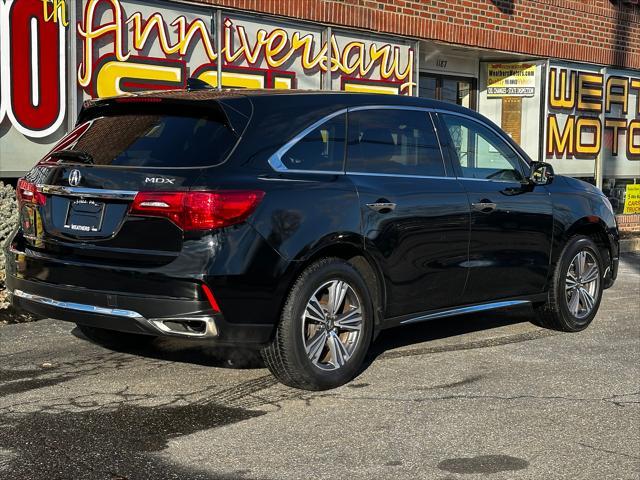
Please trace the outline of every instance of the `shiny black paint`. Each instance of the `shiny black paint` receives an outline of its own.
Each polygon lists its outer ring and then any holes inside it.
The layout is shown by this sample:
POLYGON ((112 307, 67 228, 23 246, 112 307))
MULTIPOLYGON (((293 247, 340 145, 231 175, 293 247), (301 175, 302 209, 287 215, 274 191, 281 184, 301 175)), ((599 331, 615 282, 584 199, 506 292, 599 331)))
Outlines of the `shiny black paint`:
POLYGON ((362 232, 366 241, 365 249, 369 250, 382 269, 388 296, 386 316, 391 317, 459 304, 463 295, 468 269, 465 265, 468 253, 470 212, 467 197, 460 182, 454 178, 413 178, 347 174, 351 181, 355 184, 360 201, 360 210, 362 217, 362 232), (377 202, 397 204, 394 210, 378 212, 370 209, 367 204, 377 202))
POLYGON ((474 303, 538 293, 544 290, 549 270, 552 240, 553 212, 551 198, 544 186, 524 186, 517 182, 497 181, 481 181, 462 179, 462 183, 467 192, 470 203, 489 202, 496 204, 496 209, 490 212, 472 211, 471 218, 469 257, 466 263, 469 269, 469 277, 465 293, 465 303, 474 303))
MULTIPOLYGON (((139 307, 147 315, 160 315, 180 304, 183 312, 211 312, 200 285, 208 284, 220 305, 221 343, 259 343, 268 339, 291 285, 309 262, 322 255, 363 256, 380 279, 379 308, 387 319, 379 327, 391 326, 410 315, 501 298, 519 297, 539 301, 548 287, 551 274, 566 241, 575 233, 599 235, 610 271, 607 286, 615 280, 618 252, 618 235, 614 217, 598 191, 585 183, 557 175, 551 185, 534 187, 508 182, 474 182, 452 177, 419 179, 342 174, 278 173, 269 166, 266 160, 295 134, 327 114, 355 105, 399 105, 452 110, 491 123, 477 114, 463 108, 415 98, 344 94, 247 92, 222 94, 223 109, 234 106, 228 115, 238 134, 239 142, 224 163, 207 168, 180 167, 167 169, 123 168, 65 164, 36 166, 25 178, 37 184, 67 185, 70 171, 76 167, 83 175, 82 187, 125 190, 256 189, 266 192, 262 203, 245 224, 201 233, 184 233, 168 220, 133 217, 127 214, 127 202, 114 202, 110 228, 99 238, 82 238, 60 229, 60 220, 69 200, 63 197, 48 201, 46 206, 30 210, 33 223, 25 227, 29 212, 23 212, 21 227, 6 246, 8 283, 10 290, 22 285, 63 301, 66 296, 88 299, 99 307, 139 307), (492 214, 472 213, 470 204, 488 197, 500 206, 492 214), (394 212, 376 213, 365 204, 386 199, 399 205, 394 212), (150 177, 174 178, 174 184, 158 184, 146 181, 150 177)), ((113 106, 108 101, 90 105, 81 114, 85 119, 113 106)), ((68 312, 58 312, 56 316, 73 321, 88 321, 68 312)), ((36 311, 36 306, 14 300, 20 306, 36 311)), ((523 157, 528 160, 522 149, 506 138, 523 157)), ((192 102, 188 94, 181 93, 181 101, 192 102)), ((109 319, 101 318, 100 325, 109 327, 109 319)))
POLYGON ((586 234, 594 236, 602 240, 598 244, 601 248, 602 257, 611 270, 605 281, 605 288, 610 287, 616 279, 619 259, 619 234, 614 213, 606 205, 606 201, 603 194, 593 186, 585 182, 568 177, 556 175, 552 184, 545 187, 549 192, 553 201, 554 213, 554 239, 551 257, 551 262, 554 266, 559 260, 563 247, 572 236, 578 234, 586 234))

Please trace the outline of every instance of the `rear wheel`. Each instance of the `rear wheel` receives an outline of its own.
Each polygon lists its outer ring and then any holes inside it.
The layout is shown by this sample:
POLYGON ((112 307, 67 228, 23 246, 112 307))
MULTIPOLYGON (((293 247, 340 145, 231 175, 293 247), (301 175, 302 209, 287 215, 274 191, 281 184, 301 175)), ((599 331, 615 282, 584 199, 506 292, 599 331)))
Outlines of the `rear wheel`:
POLYGON ((349 381, 358 373, 367 352, 373 334, 373 309, 371 296, 363 276, 350 264, 338 258, 327 258, 314 263, 303 272, 292 288, 286 301, 273 342, 261 351, 264 362, 277 379, 286 385, 307 390, 323 390, 337 387, 349 381))
POLYGON ((563 331, 572 332, 583 330, 590 324, 597 313, 602 295, 602 261, 598 248, 590 238, 585 236, 576 236, 571 239, 566 246, 556 267, 546 303, 537 308, 540 324, 545 327, 563 331))
POLYGON ((111 348, 129 348, 142 347, 148 345, 155 337, 150 335, 134 334, 105 329, 78 324, 76 324, 77 327, 87 339, 100 345, 111 348))

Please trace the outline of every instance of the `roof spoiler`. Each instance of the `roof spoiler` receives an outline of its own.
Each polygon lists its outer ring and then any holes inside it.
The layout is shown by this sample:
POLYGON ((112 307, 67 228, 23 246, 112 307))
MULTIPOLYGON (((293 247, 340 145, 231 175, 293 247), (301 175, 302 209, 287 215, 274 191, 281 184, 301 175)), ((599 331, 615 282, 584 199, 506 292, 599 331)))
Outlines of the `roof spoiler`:
MULTIPOLYGON (((244 115, 240 115, 238 111, 213 98, 209 99, 201 99, 185 97, 179 98, 161 95, 167 92, 157 92, 157 96, 153 93, 147 93, 143 95, 130 95, 114 97, 103 99, 94 99, 85 101, 77 119, 76 126, 101 116, 123 114, 138 112, 142 114, 172 114, 172 107, 179 107, 177 111, 179 115, 185 115, 202 116, 214 119, 227 125, 238 137, 246 126, 249 118, 244 115)), ((193 79, 194 81, 188 91, 214 90, 213 88, 201 80, 193 79), (204 83, 208 86, 204 87, 200 83, 204 83)))

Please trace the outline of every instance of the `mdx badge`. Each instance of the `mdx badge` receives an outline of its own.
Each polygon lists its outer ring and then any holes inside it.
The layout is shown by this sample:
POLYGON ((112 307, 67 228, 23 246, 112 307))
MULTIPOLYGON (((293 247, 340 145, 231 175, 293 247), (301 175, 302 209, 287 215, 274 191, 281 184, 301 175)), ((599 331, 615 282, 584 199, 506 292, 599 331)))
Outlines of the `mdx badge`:
POLYGON ((145 179, 145 183, 164 184, 175 184, 175 178, 155 177, 146 177, 145 179))
POLYGON ((70 186, 77 186, 80 184, 82 176, 80 171, 76 169, 75 169, 70 172, 68 179, 68 182, 70 186))

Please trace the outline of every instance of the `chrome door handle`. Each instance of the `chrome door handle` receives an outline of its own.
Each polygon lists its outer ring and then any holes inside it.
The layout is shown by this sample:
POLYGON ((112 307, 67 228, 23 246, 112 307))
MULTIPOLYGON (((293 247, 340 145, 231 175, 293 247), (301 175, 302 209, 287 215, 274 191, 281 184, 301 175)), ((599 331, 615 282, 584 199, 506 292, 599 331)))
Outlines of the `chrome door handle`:
POLYGON ((377 212, 385 213, 387 211, 393 211, 396 207, 396 203, 386 202, 377 202, 375 203, 370 203, 366 204, 369 208, 377 212))
POLYGON ((497 206, 496 203, 489 202, 487 201, 483 201, 476 203, 472 203, 473 210, 483 213, 489 213, 495 210, 497 206))

